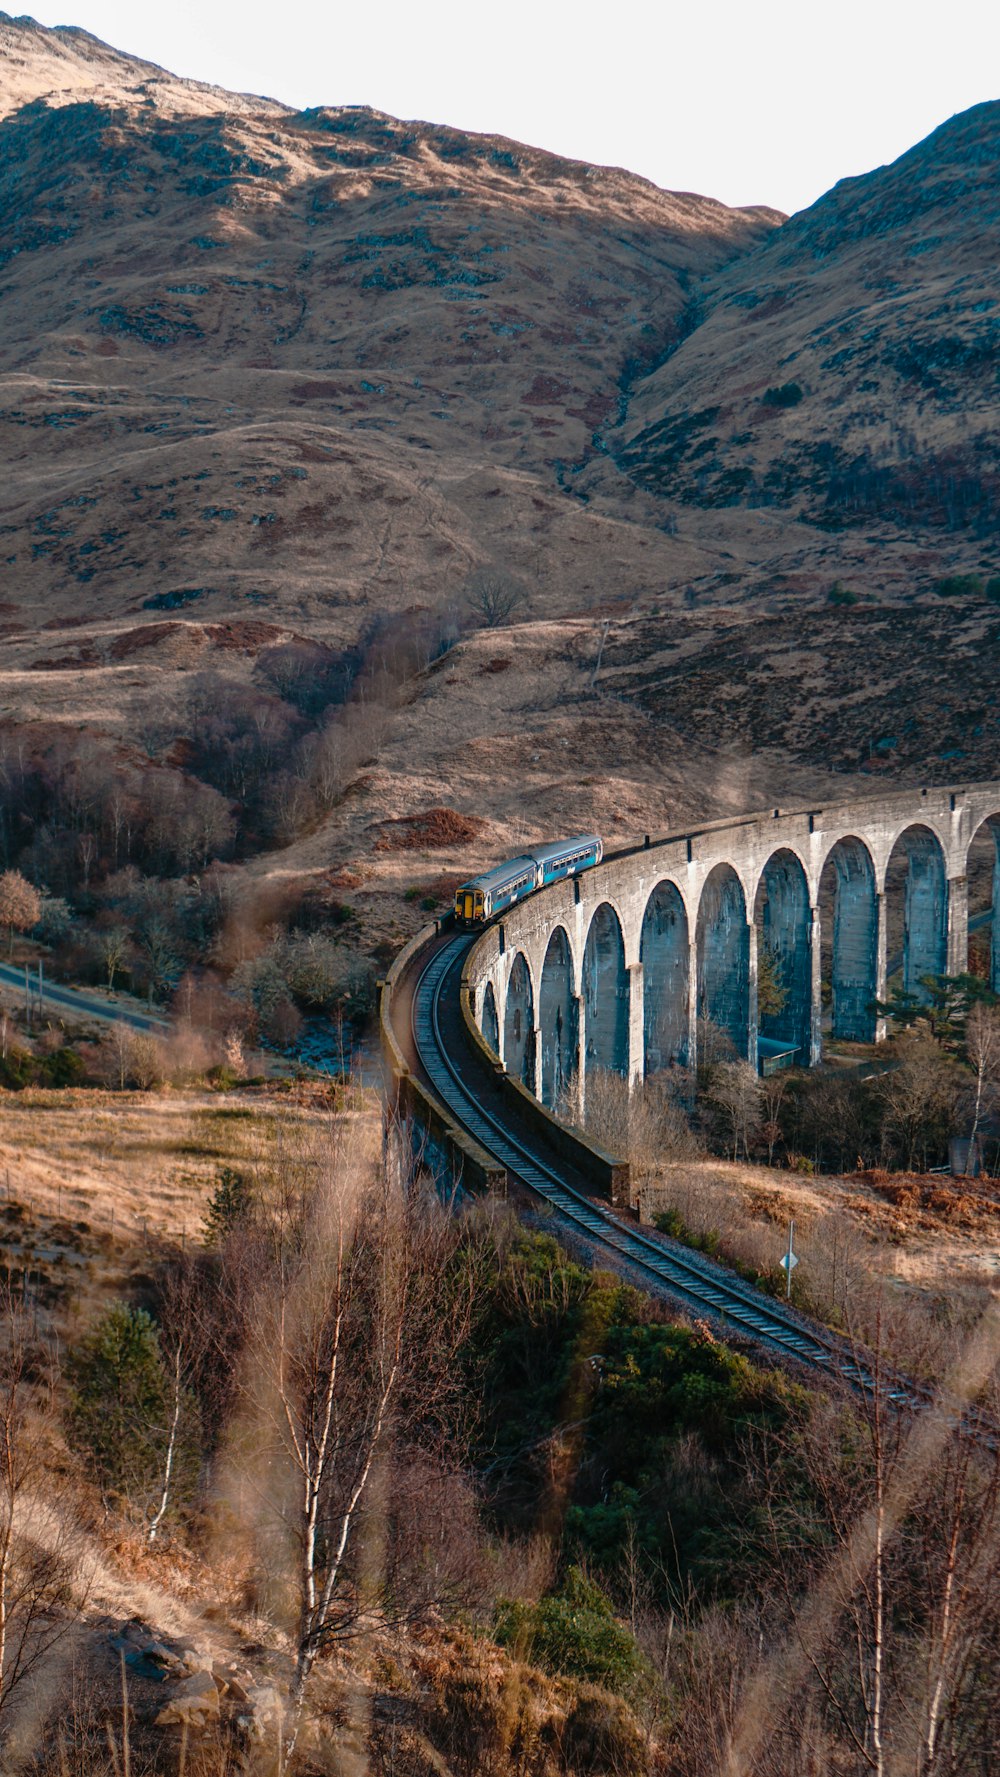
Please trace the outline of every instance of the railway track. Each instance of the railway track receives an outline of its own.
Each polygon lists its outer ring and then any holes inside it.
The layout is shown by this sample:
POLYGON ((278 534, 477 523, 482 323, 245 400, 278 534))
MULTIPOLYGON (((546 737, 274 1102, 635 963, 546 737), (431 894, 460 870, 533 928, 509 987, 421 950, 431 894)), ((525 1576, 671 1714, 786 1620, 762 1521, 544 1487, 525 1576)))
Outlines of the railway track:
POLYGON ((471 940, 463 936, 442 945, 428 961, 417 981, 410 1007, 412 1046, 430 1083, 455 1120, 514 1177, 549 1205, 563 1222, 639 1273, 652 1293, 666 1296, 731 1333, 737 1332, 762 1347, 862 1393, 878 1387, 899 1407, 926 1408, 935 1400, 932 1389, 883 1369, 876 1380, 874 1366, 830 1333, 809 1325, 759 1291, 707 1259, 673 1243, 660 1242, 622 1223, 613 1213, 571 1185, 509 1120, 494 1116, 463 1078, 442 1033, 442 1004, 452 973, 457 971, 471 940))

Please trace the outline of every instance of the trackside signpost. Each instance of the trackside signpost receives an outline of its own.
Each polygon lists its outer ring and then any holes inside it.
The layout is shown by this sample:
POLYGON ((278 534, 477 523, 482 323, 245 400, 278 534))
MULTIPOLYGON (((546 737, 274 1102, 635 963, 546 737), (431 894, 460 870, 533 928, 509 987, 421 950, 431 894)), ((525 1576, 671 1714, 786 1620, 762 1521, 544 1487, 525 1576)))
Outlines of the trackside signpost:
POLYGON ((794 1219, 790 1221, 787 1252, 782 1256, 779 1262, 786 1273, 786 1298, 790 1300, 791 1290, 792 1271, 799 1262, 793 1246, 794 1232, 794 1219))

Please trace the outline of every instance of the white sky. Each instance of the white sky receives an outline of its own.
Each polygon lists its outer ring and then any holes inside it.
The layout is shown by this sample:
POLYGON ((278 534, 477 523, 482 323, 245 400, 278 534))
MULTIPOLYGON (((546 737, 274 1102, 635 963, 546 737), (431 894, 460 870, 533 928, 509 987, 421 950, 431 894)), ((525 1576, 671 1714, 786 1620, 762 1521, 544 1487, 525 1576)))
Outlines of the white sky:
POLYGON ((423 0, 326 0, 160 0, 44 0, 34 14, 42 24, 70 23, 174 71, 239 90, 265 93, 294 105, 366 103, 395 114, 505 135, 573 157, 627 167, 669 188, 698 191, 734 204, 767 203, 789 211, 805 206, 840 178, 893 159, 950 115, 1000 91, 1000 4, 995 0, 626 0, 423 0))

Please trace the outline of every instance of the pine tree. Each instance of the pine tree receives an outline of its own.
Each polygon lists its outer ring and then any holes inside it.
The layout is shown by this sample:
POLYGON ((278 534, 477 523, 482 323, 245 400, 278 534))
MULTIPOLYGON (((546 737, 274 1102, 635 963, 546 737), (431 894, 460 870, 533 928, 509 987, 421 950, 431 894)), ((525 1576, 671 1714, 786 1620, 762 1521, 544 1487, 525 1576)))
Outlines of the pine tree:
POLYGON ((237 1169, 226 1166, 218 1171, 216 1185, 208 1204, 204 1218, 205 1242, 208 1246, 214 1245, 248 1218, 252 1203, 252 1188, 246 1176, 237 1169))
POLYGON ((170 1383, 162 1357, 156 1325, 147 1312, 118 1301, 109 1308, 91 1332, 70 1353, 66 1368, 72 1391, 67 1431, 71 1443, 87 1457, 104 1494, 122 1496, 141 1508, 153 1497, 165 1462, 171 1418, 170 1383))

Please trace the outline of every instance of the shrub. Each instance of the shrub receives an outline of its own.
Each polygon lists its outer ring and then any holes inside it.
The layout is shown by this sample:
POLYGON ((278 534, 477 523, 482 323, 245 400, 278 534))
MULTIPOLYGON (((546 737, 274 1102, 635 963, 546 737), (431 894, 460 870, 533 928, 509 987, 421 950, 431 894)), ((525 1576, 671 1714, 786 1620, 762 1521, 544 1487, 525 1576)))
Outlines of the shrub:
POLYGON ((73 923, 73 912, 65 898, 51 895, 43 891, 40 896, 40 906, 39 917, 34 928, 34 933, 43 943, 54 945, 64 942, 71 930, 73 923))
POLYGON ((653 1216, 653 1224, 656 1229, 671 1238, 681 1241, 687 1241, 689 1232, 681 1215, 674 1207, 666 1210, 653 1216))
POLYGON ((788 408, 798 404, 803 398, 804 393, 800 385, 795 382, 789 382, 780 386, 773 386, 767 389, 762 397, 762 404, 772 407, 788 408))
POLYGON ((1000 602, 1000 575, 992 575, 987 581, 985 587, 985 593, 987 598, 994 602, 1000 602))
POLYGON ((582 1777, 640 1777, 648 1765, 644 1740, 638 1724, 623 1701, 602 1688, 590 1685, 581 1685, 566 1720, 562 1743, 562 1752, 566 1770, 582 1777))
POLYGON ((597 1585, 588 1579, 579 1567, 570 1568, 561 1591, 546 1597, 533 1606, 518 1600, 500 1602, 495 1633, 500 1644, 516 1647, 520 1656, 550 1672, 600 1684, 617 1693, 632 1690, 644 1668, 643 1657, 632 1635, 615 1617, 610 1601, 597 1585))
POLYGON ((828 602, 837 606, 853 606, 859 602, 859 595, 854 589, 844 586, 838 579, 828 592, 828 602))
POLYGON ((68 1046, 64 1046, 53 1051, 40 1062, 38 1075, 40 1083, 51 1087, 62 1088, 75 1086, 81 1082, 86 1072, 84 1061, 76 1050, 68 1046))
POLYGON ((934 589, 940 597, 970 597, 981 596, 985 589, 981 576, 974 573, 956 573, 941 577, 935 582, 934 589))
POLYGON ((656 1213, 653 1218, 653 1226, 660 1232, 695 1250, 700 1251, 711 1257, 715 1257, 719 1253, 721 1246, 721 1235, 717 1229, 710 1228, 700 1232, 689 1228, 676 1208, 669 1208, 664 1211, 656 1213))
MULTIPOLYGON (((497 1662, 473 1643, 464 1650, 467 1655, 458 1669, 449 1670, 439 1682, 430 1707, 428 1725, 432 1742, 446 1754, 447 1770, 459 1777, 481 1777, 482 1773, 515 1769, 510 1757, 515 1748, 522 1758, 527 1748, 538 1750, 541 1736, 538 1707, 530 1684, 514 1665, 497 1670, 497 1662)), ((519 1759, 515 1768, 524 1769, 519 1759)))
POLYGON ((37 1070, 35 1058, 28 1050, 9 1046, 6 1056, 0 1057, 0 1086, 12 1090, 21 1090, 34 1082, 37 1070))

